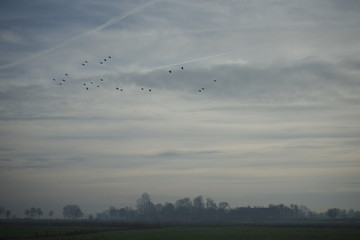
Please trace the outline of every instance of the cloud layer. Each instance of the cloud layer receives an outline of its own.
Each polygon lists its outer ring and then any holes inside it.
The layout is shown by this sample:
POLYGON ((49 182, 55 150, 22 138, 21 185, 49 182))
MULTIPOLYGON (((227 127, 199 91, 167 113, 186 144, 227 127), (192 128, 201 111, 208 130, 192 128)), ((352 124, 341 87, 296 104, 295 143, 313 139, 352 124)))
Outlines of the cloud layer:
POLYGON ((359 103, 360 77, 359 32, 359 5, 357 1, 305 1, 300 2, 278 1, 203 1, 134 1, 123 3, 115 1, 80 1, 20 3, 5 1, 1 9, 0 102, 0 190, 6 193, 0 201, 0 205, 22 210, 34 205, 57 209, 70 202, 76 202, 88 212, 100 211, 114 204, 132 204, 142 192, 147 191, 158 201, 172 201, 181 197, 203 194, 219 201, 228 201, 235 205, 265 205, 278 202, 303 204, 315 210, 323 210, 330 207, 359 208, 359 172, 360 114, 359 103))

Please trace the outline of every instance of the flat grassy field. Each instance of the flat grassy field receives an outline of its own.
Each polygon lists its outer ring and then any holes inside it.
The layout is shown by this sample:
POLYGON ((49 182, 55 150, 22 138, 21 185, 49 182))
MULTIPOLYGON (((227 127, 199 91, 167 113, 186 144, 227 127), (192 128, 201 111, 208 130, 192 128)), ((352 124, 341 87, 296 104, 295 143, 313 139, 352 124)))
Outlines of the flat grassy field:
POLYGON ((242 239, 247 240, 279 240, 286 239, 297 240, 314 239, 319 240, 323 239, 329 240, 342 239, 340 240, 353 239, 359 239, 360 234, 360 230, 359 226, 204 226, 168 227, 149 229, 127 229, 119 227, 73 226, 0 226, 0 239, 34 239, 75 240, 83 240, 87 239, 94 240, 110 240, 114 239, 129 240, 205 240, 238 240, 242 239))

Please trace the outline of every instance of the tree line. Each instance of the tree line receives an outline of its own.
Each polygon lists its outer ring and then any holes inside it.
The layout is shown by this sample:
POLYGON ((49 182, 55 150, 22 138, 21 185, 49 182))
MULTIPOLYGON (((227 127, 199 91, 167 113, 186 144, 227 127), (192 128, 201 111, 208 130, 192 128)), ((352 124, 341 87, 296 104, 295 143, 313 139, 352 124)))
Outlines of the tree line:
MULTIPOLYGON (((88 220, 107 220, 130 221, 159 222, 183 222, 187 223, 196 222, 244 222, 265 221, 269 222, 274 221, 295 221, 304 219, 313 220, 325 220, 329 219, 334 220, 339 219, 360 220, 360 211, 351 210, 343 210, 336 208, 332 208, 322 213, 316 213, 305 206, 293 204, 287 206, 283 204, 271 204, 266 207, 262 206, 258 207, 238 207, 232 208, 228 202, 221 202, 217 204, 212 198, 204 198, 201 194, 192 200, 188 197, 177 200, 173 203, 167 202, 163 204, 159 203, 153 203, 148 193, 143 193, 140 198, 136 201, 136 208, 127 207, 117 208, 113 206, 95 215, 88 215, 88 220)), ((63 207, 62 215, 66 219, 73 219, 71 220, 84 219, 85 215, 79 206, 75 204, 70 204, 63 207)), ((32 207, 24 210, 24 214, 27 218, 34 219, 40 219, 43 215, 41 208, 32 207)), ((4 207, 0 207, 0 216, 3 215, 7 218, 16 218, 16 216, 12 215, 10 210, 6 210, 4 207)), ((51 209, 47 215, 51 219, 54 213, 51 209)))
POLYGON ((151 200, 149 193, 143 193, 136 203, 136 209, 128 207, 118 208, 112 207, 100 213, 96 214, 96 219, 111 220, 134 221, 178 222, 229 222, 278 221, 295 221, 301 219, 323 220, 328 219, 360 219, 360 211, 350 210, 343 210, 336 208, 329 209, 323 213, 315 213, 305 206, 299 206, 295 204, 291 204, 287 206, 283 204, 271 204, 266 207, 240 207, 232 208, 228 202, 221 202, 217 204, 212 198, 204 198, 201 194, 192 200, 188 197, 177 200, 174 204, 167 202, 163 204, 159 203, 155 204, 151 200))

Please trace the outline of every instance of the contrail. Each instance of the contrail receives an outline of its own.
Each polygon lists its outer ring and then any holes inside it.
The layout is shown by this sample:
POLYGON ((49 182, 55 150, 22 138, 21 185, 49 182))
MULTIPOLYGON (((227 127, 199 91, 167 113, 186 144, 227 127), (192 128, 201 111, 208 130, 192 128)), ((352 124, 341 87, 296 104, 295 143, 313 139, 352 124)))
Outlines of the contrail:
POLYGON ((151 71, 154 70, 160 69, 162 68, 174 66, 184 64, 195 62, 203 61, 206 60, 229 54, 235 52, 233 51, 228 51, 224 52, 213 55, 197 58, 185 61, 174 63, 166 65, 157 66, 157 67, 151 69, 151 71))
POLYGON ((4 69, 15 66, 19 64, 25 63, 33 59, 66 45, 71 42, 84 37, 95 33, 122 20, 127 17, 141 11, 145 8, 158 2, 161 2, 161 0, 155 0, 139 6, 125 13, 116 16, 110 19, 101 25, 89 31, 73 37, 62 42, 52 47, 31 55, 14 61, 8 64, 7 64, 0 66, 0 69, 4 69))

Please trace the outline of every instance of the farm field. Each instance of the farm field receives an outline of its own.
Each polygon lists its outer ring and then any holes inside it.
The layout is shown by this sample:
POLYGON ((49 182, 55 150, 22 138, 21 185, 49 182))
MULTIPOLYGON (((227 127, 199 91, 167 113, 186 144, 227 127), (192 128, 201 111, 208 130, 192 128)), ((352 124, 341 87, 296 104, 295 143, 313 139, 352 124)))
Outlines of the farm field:
POLYGON ((339 239, 343 240, 348 239, 357 239, 360 234, 360 228, 357 226, 294 226, 287 225, 277 226, 179 226, 156 228, 132 229, 116 226, 111 226, 107 227, 101 226, 39 226, 32 226, 21 225, 17 226, 0 226, 0 240, 11 239, 27 239, 82 240, 90 239, 91 240, 110 240, 114 239, 131 240, 189 240, 236 240, 240 239, 253 240, 263 239, 274 240, 290 239, 294 240, 301 239, 332 240, 339 239))

